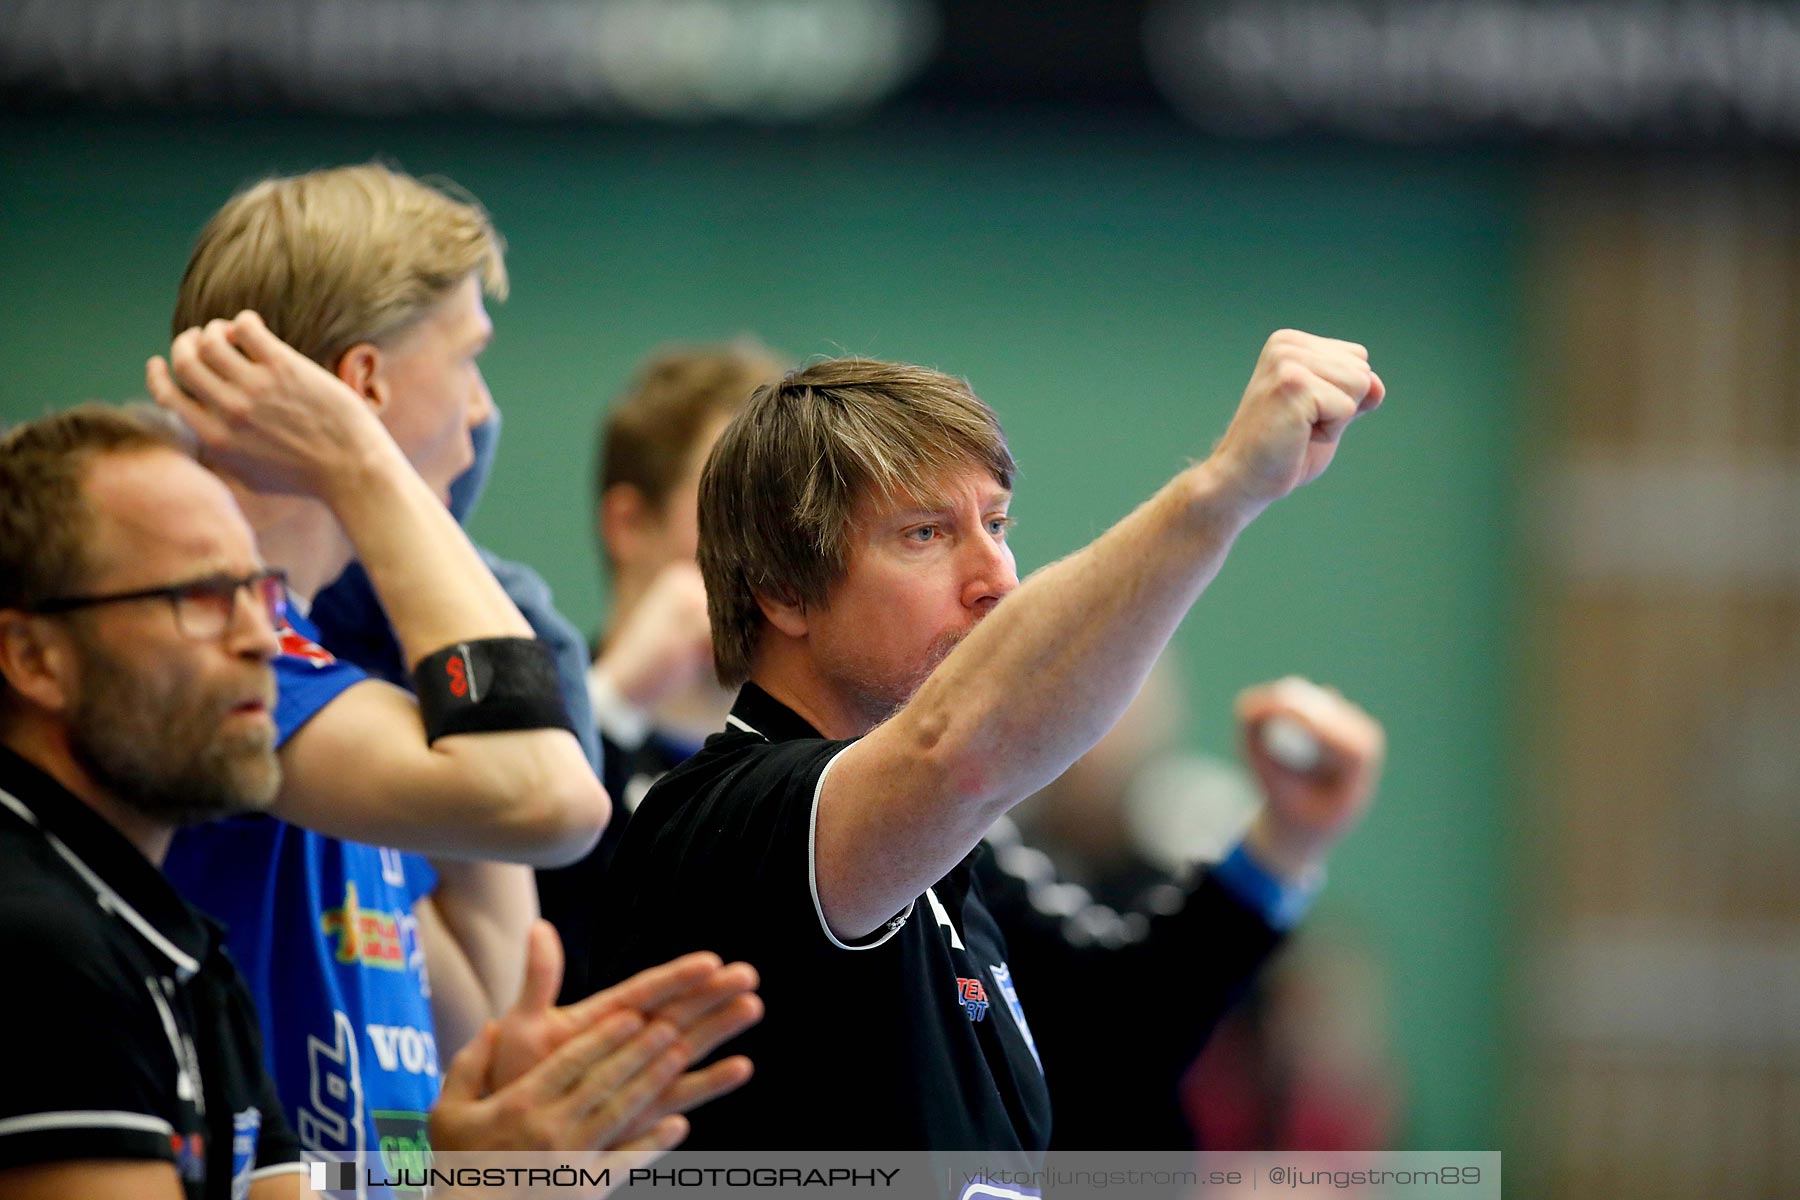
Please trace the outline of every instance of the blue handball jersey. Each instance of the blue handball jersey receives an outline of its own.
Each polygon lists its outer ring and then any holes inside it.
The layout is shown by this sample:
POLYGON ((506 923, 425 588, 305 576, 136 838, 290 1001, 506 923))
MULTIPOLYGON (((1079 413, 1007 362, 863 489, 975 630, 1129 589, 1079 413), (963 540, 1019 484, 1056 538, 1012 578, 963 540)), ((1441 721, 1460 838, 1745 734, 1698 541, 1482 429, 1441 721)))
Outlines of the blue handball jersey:
MULTIPOLYGON (((415 902, 435 888, 436 874, 421 856, 332 838, 265 816, 247 816, 186 829, 176 837, 165 871, 182 895, 226 925, 228 949, 251 987, 264 1033, 264 1052, 286 1114, 305 1150, 355 1156, 370 1167, 414 1167, 427 1152, 426 1118, 438 1092, 440 1069, 429 1002, 429 984, 414 914, 415 902)), ((281 632, 276 719, 280 741, 284 742, 343 691, 366 678, 361 670, 320 648, 312 625, 296 614, 281 632)))

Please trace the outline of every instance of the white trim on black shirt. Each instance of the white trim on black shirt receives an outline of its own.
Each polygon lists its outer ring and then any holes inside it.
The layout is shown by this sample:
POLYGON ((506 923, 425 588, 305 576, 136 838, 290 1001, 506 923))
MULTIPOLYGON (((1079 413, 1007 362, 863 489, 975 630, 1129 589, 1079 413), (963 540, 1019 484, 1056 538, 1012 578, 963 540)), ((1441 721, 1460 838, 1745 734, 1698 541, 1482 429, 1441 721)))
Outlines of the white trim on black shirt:
MULTIPOLYGON (((809 818, 808 839, 808 882, 814 912, 827 939, 837 948, 850 951, 869 950, 878 947, 897 934, 911 916, 916 904, 916 898, 908 903, 905 910, 887 922, 880 936, 871 941, 852 944, 840 940, 831 929, 823 913, 818 890, 816 855, 816 831, 820 801, 824 784, 831 769, 849 746, 845 746, 830 758, 821 770, 816 781, 809 818)), ((750 729, 739 720, 738 725, 750 729)))
MULTIPOLYGON (((824 915, 818 889, 816 855, 816 835, 819 806, 825 779, 842 753, 851 747, 846 746, 826 762, 816 779, 809 817, 807 849, 809 891, 814 913, 824 935, 833 946, 848 951, 870 950, 878 947, 898 933, 913 913, 917 900, 910 901, 904 910, 888 921, 880 935, 873 940, 854 944, 843 941, 834 933, 824 915)), ((767 736, 732 713, 726 717, 726 724, 768 741, 767 736)))
POLYGON ((264 1069, 245 985, 202 917, 180 901, 137 847, 39 767, 0 746, 0 857, 8 868, 0 894, 0 939, 34 957, 43 1007, 29 1015, 49 1036, 31 1038, 18 1048, 19 1068, 0 1101, 0 1164, 11 1167, 94 1158, 172 1162, 190 1195, 221 1196, 244 1185, 250 1170, 299 1156, 264 1069), (232 1150, 229 1174, 201 1148, 209 1143, 232 1150), (237 1121, 260 1113, 262 1118, 239 1130, 237 1121))
POLYGON ((174 1134, 174 1127, 167 1121, 147 1114, 119 1111, 89 1110, 70 1110, 66 1111, 34 1113, 0 1120, 0 1137, 19 1134, 66 1129, 126 1129, 166 1136, 174 1134))
POLYGON ((175 964, 180 981, 185 982, 198 972, 200 964, 190 955, 179 949, 94 872, 56 835, 43 828, 32 809, 0 787, 0 801, 40 834, 55 851, 92 889, 102 910, 115 913, 125 919, 141 936, 175 964))

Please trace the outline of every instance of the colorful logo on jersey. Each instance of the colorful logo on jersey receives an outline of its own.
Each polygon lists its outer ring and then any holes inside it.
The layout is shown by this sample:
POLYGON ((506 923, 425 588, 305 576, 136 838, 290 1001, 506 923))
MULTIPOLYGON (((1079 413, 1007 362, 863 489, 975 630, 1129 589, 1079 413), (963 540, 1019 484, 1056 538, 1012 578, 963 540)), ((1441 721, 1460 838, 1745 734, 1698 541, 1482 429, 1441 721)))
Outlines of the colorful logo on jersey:
POLYGON ((987 991, 982 981, 978 978, 968 978, 958 977, 958 999, 972 1022, 979 1022, 985 1018, 990 1005, 987 991))
POLYGON ((277 632, 280 654, 300 659, 316 667, 324 667, 337 662, 333 655, 315 642, 305 637, 288 625, 284 623, 277 632))
POLYGON ((367 966, 396 971, 405 970, 406 958, 397 914, 374 910, 364 910, 359 906, 355 882, 346 883, 344 907, 327 911, 321 919, 321 930, 327 936, 337 936, 336 961, 346 964, 359 962, 367 966))

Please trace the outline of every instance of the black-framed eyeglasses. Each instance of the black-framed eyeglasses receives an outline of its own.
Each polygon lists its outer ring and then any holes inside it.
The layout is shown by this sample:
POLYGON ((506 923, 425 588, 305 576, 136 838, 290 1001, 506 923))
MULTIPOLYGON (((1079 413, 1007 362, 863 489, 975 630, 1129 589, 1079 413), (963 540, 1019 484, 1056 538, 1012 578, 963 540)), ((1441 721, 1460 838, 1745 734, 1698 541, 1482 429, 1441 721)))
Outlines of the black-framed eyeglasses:
POLYGON ((272 625, 279 629, 286 621, 288 594, 285 571, 267 568, 241 577, 218 574, 169 585, 101 595, 55 597, 31 605, 27 611, 40 614, 57 614, 107 604, 164 598, 171 603, 179 630, 191 640, 201 641, 222 638, 231 625, 239 591, 248 590, 253 602, 262 605, 272 625))

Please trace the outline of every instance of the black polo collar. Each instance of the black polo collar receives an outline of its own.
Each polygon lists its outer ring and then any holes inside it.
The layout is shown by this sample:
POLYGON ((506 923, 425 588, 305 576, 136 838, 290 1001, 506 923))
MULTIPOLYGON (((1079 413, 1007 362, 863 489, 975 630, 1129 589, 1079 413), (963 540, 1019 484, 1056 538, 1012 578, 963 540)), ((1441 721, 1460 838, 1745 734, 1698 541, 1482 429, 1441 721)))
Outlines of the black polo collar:
POLYGON ((727 719, 728 728, 760 735, 771 743, 800 739, 824 739, 824 735, 810 725, 806 720, 754 683, 745 682, 727 719))
POLYGON ((182 900, 158 868, 110 823, 39 768, 6 747, 0 745, 0 821, 16 820, 38 831, 63 861, 93 892, 100 907, 126 921, 149 946, 170 961, 180 979, 191 977, 221 941, 219 927, 182 900))

